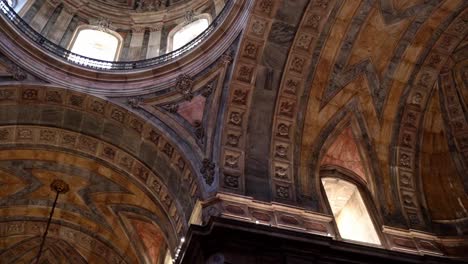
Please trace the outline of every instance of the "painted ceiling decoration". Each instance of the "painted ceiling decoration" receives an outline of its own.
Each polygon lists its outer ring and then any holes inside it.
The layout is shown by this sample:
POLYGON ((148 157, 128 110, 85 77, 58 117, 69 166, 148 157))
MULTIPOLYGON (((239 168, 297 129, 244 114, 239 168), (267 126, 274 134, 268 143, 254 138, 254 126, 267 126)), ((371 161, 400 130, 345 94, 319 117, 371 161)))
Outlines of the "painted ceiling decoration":
MULTIPOLYGON (((240 0, 233 2, 228 13, 206 38, 186 54, 149 67, 120 70, 101 70, 84 67, 56 56, 29 39, 4 16, 0 14, 0 259, 13 263, 34 261, 53 201, 49 186, 53 179, 62 179, 70 185, 70 191, 59 198, 43 253, 42 263, 162 263, 170 256, 177 262, 190 225, 206 225, 215 219, 225 218, 342 240, 331 208, 342 208, 352 193, 359 193, 373 223, 383 249, 421 255, 467 258, 468 226, 468 2, 464 0, 358 0, 354 1, 338 0, 240 0), (348 181, 353 187, 346 197, 327 198, 322 179, 326 178, 348 181)), ((184 21, 188 10, 196 10, 192 18, 202 14, 218 14, 225 1, 94 0, 79 9, 84 18, 96 18, 94 6, 103 7, 103 15, 110 10, 132 10, 132 21, 115 16, 109 29, 121 32, 133 23, 145 25, 144 30, 131 30, 122 35, 124 52, 144 54, 151 45, 139 45, 139 40, 165 50, 168 41, 152 42, 155 32, 167 37, 172 29, 184 21), (145 26, 164 20, 157 30, 151 31, 145 26)), ((48 37, 61 30, 63 38, 71 39, 74 31, 84 20, 73 15, 65 28, 38 18, 42 8, 36 0, 23 14, 25 21, 45 22, 41 33, 48 37)), ((54 9, 53 16, 60 17, 61 9, 54 9)), ((71 1, 65 0, 54 5, 68 5, 71 1)))

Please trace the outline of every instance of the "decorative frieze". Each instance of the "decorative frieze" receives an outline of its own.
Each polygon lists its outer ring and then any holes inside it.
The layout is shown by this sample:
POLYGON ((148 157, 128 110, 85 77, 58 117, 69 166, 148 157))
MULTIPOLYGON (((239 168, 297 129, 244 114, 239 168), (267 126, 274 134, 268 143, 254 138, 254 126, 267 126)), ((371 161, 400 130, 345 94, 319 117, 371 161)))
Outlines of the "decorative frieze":
POLYGON ((227 113, 225 116, 225 128, 223 136, 223 141, 222 160, 220 160, 220 168, 221 176, 220 183, 221 187, 240 193, 244 192, 245 186, 244 174, 245 144, 246 124, 249 114, 250 102, 255 85, 259 61, 265 45, 264 39, 270 30, 277 8, 279 2, 270 0, 259 0, 254 2, 254 12, 250 16, 246 30, 246 36, 242 41, 240 50, 236 60, 237 61, 230 87, 232 86, 228 100, 229 103, 227 113))
MULTIPOLYGON (((268 225, 284 229, 299 230, 304 232, 327 236, 334 234, 332 222, 333 217, 314 213, 298 208, 279 204, 271 203, 258 202, 250 198, 224 193, 218 193, 216 197, 208 201, 200 203, 202 210, 202 217, 203 223, 207 223, 210 217, 214 216, 234 219, 249 222, 268 225)), ((236 176, 229 175, 225 177, 227 182, 226 185, 236 186, 237 180, 236 176)), ((283 192, 285 190, 280 188, 283 192)))
POLYGON ((270 178, 272 182, 272 193, 275 199, 281 201, 295 200, 294 177, 291 171, 293 159, 293 152, 294 132, 296 119, 298 100, 304 85, 303 81, 307 78, 307 69, 313 58, 311 54, 315 47, 320 33, 331 12, 331 8, 335 5, 335 1, 312 0, 309 4, 300 23, 291 49, 282 79, 277 102, 275 108, 275 113, 270 154, 272 160, 270 171, 270 178))

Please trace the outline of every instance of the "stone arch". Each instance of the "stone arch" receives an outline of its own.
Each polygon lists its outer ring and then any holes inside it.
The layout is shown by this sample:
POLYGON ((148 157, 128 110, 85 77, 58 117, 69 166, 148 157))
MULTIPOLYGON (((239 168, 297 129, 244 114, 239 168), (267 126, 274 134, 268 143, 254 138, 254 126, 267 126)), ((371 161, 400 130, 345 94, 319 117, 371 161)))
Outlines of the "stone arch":
POLYGON ((449 17, 445 23, 438 29, 443 33, 435 35, 427 45, 426 50, 419 59, 420 66, 415 68, 410 79, 400 100, 397 116, 397 120, 393 129, 392 142, 390 146, 390 157, 392 185, 397 187, 399 200, 407 225, 411 228, 427 230, 432 229, 430 216, 427 210, 426 199, 422 190, 420 164, 423 126, 425 116, 427 112, 429 103, 435 92, 434 88, 439 75, 453 52, 466 35, 467 29, 464 25, 468 14, 467 9, 462 9, 449 17))
MULTIPOLYGON (((104 170, 120 175, 142 190, 160 207, 160 215, 167 219, 160 224, 163 228, 171 250, 177 246, 180 237, 184 234, 193 207, 200 194, 199 182, 189 160, 181 153, 177 146, 153 125, 145 122, 140 118, 129 111, 99 98, 50 86, 24 84, 4 86, 0 91, 0 149, 11 152, 17 150, 46 152, 51 150, 52 155, 63 157, 67 155, 103 164, 109 168, 104 170)), ((136 209, 115 207, 115 209, 133 212, 136 209)))

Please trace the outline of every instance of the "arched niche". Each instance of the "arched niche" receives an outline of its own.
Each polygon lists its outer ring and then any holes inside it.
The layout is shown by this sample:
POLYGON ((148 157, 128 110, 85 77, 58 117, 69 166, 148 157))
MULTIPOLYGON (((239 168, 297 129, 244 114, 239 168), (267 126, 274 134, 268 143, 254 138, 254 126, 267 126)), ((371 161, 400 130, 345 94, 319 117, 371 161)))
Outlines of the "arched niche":
POLYGON ((376 192, 378 189, 376 179, 377 175, 376 169, 372 165, 372 156, 371 149, 372 143, 367 135, 365 124, 361 122, 358 116, 348 113, 335 122, 323 135, 317 157, 314 180, 316 191, 319 195, 320 211, 334 216, 336 228, 340 237, 344 240, 383 248, 385 241, 380 227, 384 224, 381 217, 381 202, 376 192))
MULTIPOLYGON (((358 119, 358 118, 348 113, 343 119, 339 121, 328 135, 323 134, 325 138, 320 149, 317 162, 316 172, 319 176, 321 168, 329 166, 341 169, 354 175, 356 180, 369 191, 372 196, 376 196, 377 184, 376 168, 372 166, 372 153, 369 154, 372 144, 365 129, 358 119)), ((316 181, 317 187, 322 184, 317 176, 316 181)))

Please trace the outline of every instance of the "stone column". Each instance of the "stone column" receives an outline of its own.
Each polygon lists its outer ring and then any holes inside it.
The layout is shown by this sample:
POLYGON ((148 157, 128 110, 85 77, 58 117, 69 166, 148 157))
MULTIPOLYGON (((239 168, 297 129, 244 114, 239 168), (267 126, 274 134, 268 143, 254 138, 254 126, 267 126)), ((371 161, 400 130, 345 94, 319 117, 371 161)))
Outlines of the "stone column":
POLYGON ((222 10, 224 8, 225 2, 224 0, 214 0, 215 10, 216 15, 218 15, 222 10))
POLYGON ((53 43, 58 44, 59 44, 68 27, 76 12, 76 11, 77 10, 66 7, 64 7, 58 17, 54 25, 53 26, 53 30, 50 31, 48 35, 48 39, 52 41, 53 43))
POLYGON ((132 35, 129 48, 128 51, 127 60, 139 60, 140 58, 143 42, 145 30, 145 28, 143 27, 132 28, 132 35))
POLYGON ((163 24, 161 23, 149 28, 149 32, 150 30, 148 45, 146 55, 146 59, 151 58, 159 56, 160 52, 161 36, 161 32, 163 24))
POLYGON ((55 9, 58 5, 60 2, 56 0, 48 0, 43 4, 30 23, 30 26, 38 32, 41 32, 47 23, 55 9))

